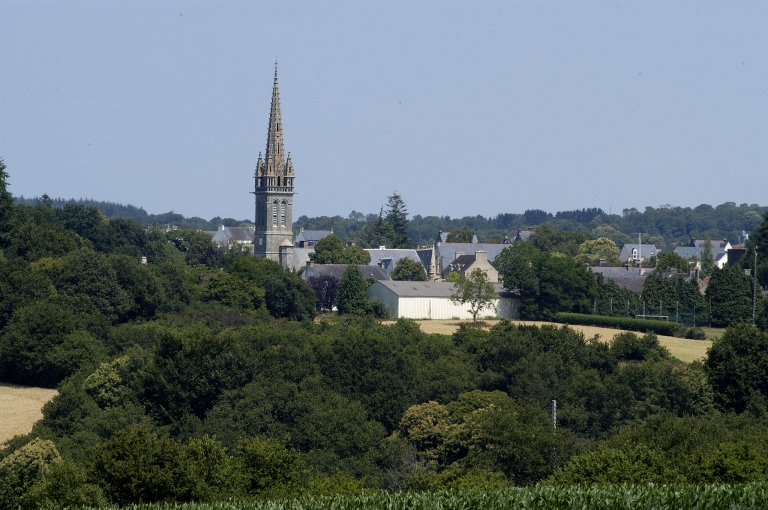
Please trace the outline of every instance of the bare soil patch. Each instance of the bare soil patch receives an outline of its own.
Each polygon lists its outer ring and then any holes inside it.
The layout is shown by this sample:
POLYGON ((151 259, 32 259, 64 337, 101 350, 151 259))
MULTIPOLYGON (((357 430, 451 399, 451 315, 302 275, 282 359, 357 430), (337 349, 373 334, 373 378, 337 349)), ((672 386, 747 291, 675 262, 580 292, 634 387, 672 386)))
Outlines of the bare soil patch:
POLYGON ((58 394, 57 390, 32 387, 25 387, 8 384, 0 383, 0 446, 16 435, 29 433, 35 423, 43 417, 42 409, 45 404, 58 394))
MULTIPOLYGON (((668 349, 675 358, 687 363, 705 358, 707 350, 712 344, 712 340, 692 340, 658 335, 659 343, 668 349)), ((463 321, 456 320, 418 320, 421 330, 426 333, 452 335, 463 321)), ((615 335, 624 332, 623 330, 591 326, 571 325, 572 329, 582 332, 588 338, 598 335, 601 341, 610 342, 615 335)), ((511 321, 517 324, 536 325, 547 325, 562 326, 556 323, 537 321, 511 321)), ((485 329, 489 328, 498 322, 498 320, 483 320, 486 324, 485 329)), ((385 321, 384 324, 393 324, 395 321, 385 321)))

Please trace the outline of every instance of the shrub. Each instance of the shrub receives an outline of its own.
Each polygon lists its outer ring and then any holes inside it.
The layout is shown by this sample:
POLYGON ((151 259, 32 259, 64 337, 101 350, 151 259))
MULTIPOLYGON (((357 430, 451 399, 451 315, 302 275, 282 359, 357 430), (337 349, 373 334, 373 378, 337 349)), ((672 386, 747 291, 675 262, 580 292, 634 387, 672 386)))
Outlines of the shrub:
POLYGON ((651 332, 662 335, 673 336, 680 323, 662 321, 638 319, 623 317, 615 317, 561 312, 554 315, 554 322, 577 325, 587 325, 629 330, 643 332, 651 332))

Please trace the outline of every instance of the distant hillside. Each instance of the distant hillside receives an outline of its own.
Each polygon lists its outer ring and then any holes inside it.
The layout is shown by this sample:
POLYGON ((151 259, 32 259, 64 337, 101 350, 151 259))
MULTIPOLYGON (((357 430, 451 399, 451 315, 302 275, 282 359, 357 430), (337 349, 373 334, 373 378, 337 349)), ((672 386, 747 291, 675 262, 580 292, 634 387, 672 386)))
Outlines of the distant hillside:
MULTIPOLYGON (((142 224, 174 225, 180 228, 189 228, 203 230, 217 230, 219 225, 232 226, 238 226, 245 223, 252 224, 251 219, 239 220, 228 218, 215 217, 209 220, 199 217, 186 217, 173 211, 159 214, 149 214, 142 208, 131 205, 127 205, 110 202, 87 199, 68 199, 57 198, 48 200, 53 208, 62 208, 68 204, 78 204, 99 209, 108 219, 123 218, 131 219, 142 224)), ((44 200, 38 197, 30 198, 20 196, 15 199, 17 204, 23 204, 34 206, 44 200)))
MULTIPOLYGON (((727 239, 734 244, 738 243, 742 231, 751 232, 762 222, 768 207, 728 202, 714 207, 705 203, 694 208, 669 206, 647 207, 641 212, 634 208, 622 210, 622 214, 609 214, 599 208, 593 208, 552 213, 539 209, 527 210, 523 213, 503 213, 487 218, 480 215, 455 218, 448 216, 412 216, 407 230, 414 245, 431 245, 439 231, 447 232, 466 226, 474 230, 480 241, 488 242, 495 236, 497 240, 514 230, 549 223, 556 231, 589 232, 600 237, 609 228, 611 238, 619 245, 636 240, 638 232, 643 232, 645 242, 660 244, 686 244, 691 237, 704 238, 707 234, 713 239, 727 239)), ((67 204, 80 204, 97 208, 108 218, 129 218, 142 224, 174 225, 185 229, 216 230, 219 225, 234 226, 254 223, 249 219, 240 220, 216 217, 209 220, 199 217, 186 217, 173 211, 160 214, 149 214, 141 207, 88 199, 51 199, 51 207, 62 208, 67 204)), ((300 217, 292 224, 296 233, 302 228, 309 230, 331 230, 344 240, 359 240, 366 225, 379 216, 352 211, 346 218, 341 216, 300 217)), ((41 199, 20 196, 15 202, 35 206, 41 199)))
MULTIPOLYGON (((659 244, 687 244, 691 237, 704 238, 707 234, 713 239, 727 239, 734 244, 738 243, 742 231, 749 233, 762 223, 764 215, 768 212, 768 207, 730 202, 713 207, 704 203, 694 208, 665 206, 657 207, 646 207, 643 213, 634 208, 622 210, 622 214, 609 214, 599 208, 593 208, 552 213, 541 210, 528 210, 521 214, 505 213, 490 217, 474 216, 455 218, 448 216, 415 216, 411 218, 408 229, 409 236, 415 245, 427 245, 433 243, 438 231, 448 232, 466 226, 474 230, 480 241, 489 242, 493 236, 504 236, 516 229, 530 227, 545 223, 560 231, 586 232, 611 238, 620 246, 628 242, 636 241, 638 231, 643 233, 643 241, 659 244)), ((365 215, 354 211, 346 219, 340 216, 300 217, 294 224, 294 229, 331 229, 344 240, 357 240, 367 223, 378 217, 372 214, 365 215)))

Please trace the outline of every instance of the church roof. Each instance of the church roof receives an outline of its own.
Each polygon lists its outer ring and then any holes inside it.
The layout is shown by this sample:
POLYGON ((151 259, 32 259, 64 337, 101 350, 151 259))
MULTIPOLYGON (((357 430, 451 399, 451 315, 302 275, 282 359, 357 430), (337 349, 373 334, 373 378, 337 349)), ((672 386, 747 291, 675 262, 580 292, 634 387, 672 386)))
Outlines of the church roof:
MULTIPOLYGON (((340 280, 349 265, 343 264, 317 264, 311 263, 307 265, 302 274, 302 278, 306 279, 313 276, 317 277, 322 276, 332 276, 340 280)), ((391 278, 385 270, 378 266, 364 265, 358 265, 365 279, 384 280, 390 280, 391 278)))

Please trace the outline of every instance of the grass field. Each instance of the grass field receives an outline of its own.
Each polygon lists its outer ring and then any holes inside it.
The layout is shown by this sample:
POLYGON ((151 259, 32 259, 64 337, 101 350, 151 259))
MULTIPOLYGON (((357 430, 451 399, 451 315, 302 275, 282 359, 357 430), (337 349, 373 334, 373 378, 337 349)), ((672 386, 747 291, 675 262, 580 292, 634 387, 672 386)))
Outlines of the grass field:
POLYGON ((0 383, 0 446, 15 435, 30 433, 34 423, 42 418, 42 406, 58 394, 57 390, 40 388, 15 386, 10 384, 0 383))
MULTIPOLYGON (((674 357, 686 363, 705 358, 707 350, 712 344, 712 340, 692 340, 660 335, 658 337, 660 344, 667 348, 674 357)), ((450 335, 456 331, 462 322, 457 320, 416 320, 423 332, 450 335)), ((624 331, 621 330, 590 326, 572 325, 572 329, 582 332, 588 338, 598 335, 601 340, 608 342, 616 335, 624 331)), ((512 321, 517 324, 542 325, 546 324, 560 326, 554 323, 537 321, 512 321)), ((497 323, 499 320, 484 320, 488 328, 497 323)), ((708 332, 713 336, 718 335, 723 330, 716 330, 708 332)), ((385 324, 394 322, 386 320, 385 324)))

